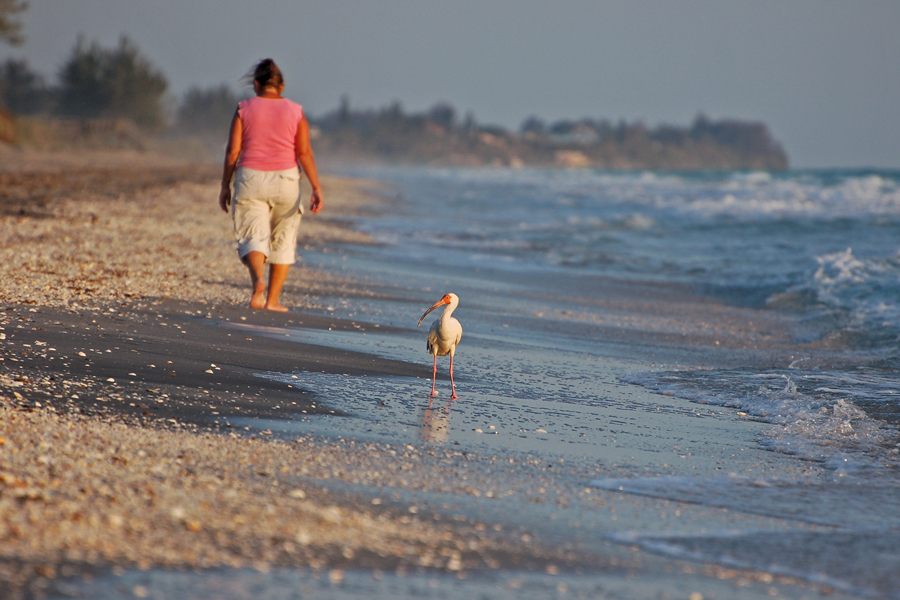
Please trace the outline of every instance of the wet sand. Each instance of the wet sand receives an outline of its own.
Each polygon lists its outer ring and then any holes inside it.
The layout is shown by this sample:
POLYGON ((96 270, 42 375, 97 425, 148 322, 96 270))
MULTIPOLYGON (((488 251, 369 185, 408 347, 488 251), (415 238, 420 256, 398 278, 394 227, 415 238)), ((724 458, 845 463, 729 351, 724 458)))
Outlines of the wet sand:
MULTIPOLYGON (((618 530, 698 530, 744 522, 756 529, 783 527, 781 520, 592 489, 585 482, 662 469, 662 447, 683 442, 684 470, 716 470, 704 447, 748 442, 724 468, 740 472, 775 464, 750 447, 758 424, 699 420, 688 402, 671 399, 676 408, 648 432, 623 422, 621 442, 610 444, 608 462, 547 464, 538 453, 483 454, 460 445, 434 445, 416 438, 397 443, 304 433, 293 436, 236 425, 246 418, 283 419, 341 411, 311 389, 256 375, 267 371, 430 378, 429 363, 390 359, 375 353, 257 335, 229 324, 357 333, 372 331, 366 323, 329 318, 322 297, 362 297, 376 292, 335 272, 312 271, 299 265, 291 271, 282 301, 295 310, 285 315, 246 310, 247 274, 235 257, 229 219, 216 208, 217 165, 186 165, 159 157, 137 161, 97 156, 53 157, 8 162, 0 219, 3 259, 0 382, 0 584, 9 598, 38 596, 81 581, 82 574, 125 573, 129 593, 141 596, 166 587, 166 569, 250 568, 261 574, 291 566, 331 591, 344 580, 362 579, 370 593, 386 593, 393 576, 438 577, 461 597, 494 589, 490 572, 552 578, 546 589, 558 594, 588 581, 594 597, 689 597, 807 596, 831 589, 792 578, 656 556, 605 536, 618 530)), ((321 216, 305 217, 300 245, 366 241, 341 223, 342 215, 377 209, 379 201, 361 191, 367 185, 326 177, 327 205, 321 216)), ((612 395, 650 396, 649 392, 617 383, 615 366, 603 370, 612 395)), ((219 572, 203 576, 209 581, 235 576, 219 572)))

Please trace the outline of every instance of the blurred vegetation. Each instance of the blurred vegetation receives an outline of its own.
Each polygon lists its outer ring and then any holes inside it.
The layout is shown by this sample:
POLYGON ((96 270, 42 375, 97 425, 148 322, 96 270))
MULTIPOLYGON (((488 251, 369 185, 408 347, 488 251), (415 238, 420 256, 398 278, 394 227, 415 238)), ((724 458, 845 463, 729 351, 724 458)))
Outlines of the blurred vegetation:
MULTIPOLYGON (((165 93, 169 86, 165 76, 149 62, 126 36, 122 36, 116 48, 104 48, 95 42, 88 44, 80 37, 59 72, 59 82, 55 85, 48 85, 42 76, 31 69, 26 60, 9 59, 0 66, 0 103, 8 111, 18 116, 41 116, 53 120, 66 119, 93 123, 93 130, 106 130, 136 128, 145 133, 159 132, 166 126, 165 93), (125 120, 133 125, 113 124, 125 120), (110 122, 106 125, 99 124, 103 120, 110 122)), ((58 123, 43 128, 50 130, 56 129, 73 130, 72 126, 60 127, 58 123)))
POLYGON ((165 114, 162 101, 168 86, 165 76, 140 54, 137 48, 126 36, 122 36, 116 49, 105 49, 95 42, 86 45, 83 38, 79 38, 70 56, 61 69, 60 78, 58 111, 63 115, 89 117, 127 118, 148 131, 159 131, 165 124, 165 114))
POLYGON ((215 134, 221 136, 224 140, 240 99, 227 84, 206 88, 192 87, 185 93, 177 111, 176 129, 181 132, 191 134, 215 134))
POLYGON ((15 0, 0 0, 0 39, 1 39, 13 45, 21 45, 24 41, 24 37, 22 34, 22 24, 16 18, 17 14, 27 9, 27 2, 15 0))
POLYGON ((0 103, 9 111, 18 115, 49 114, 55 109, 56 101, 56 91, 47 86, 43 78, 29 68, 27 61, 23 60, 9 59, 0 66, 0 103))
MULTIPOLYGON (((334 160, 404 164, 587 167, 609 169, 787 169, 788 157, 763 123, 729 119, 714 121, 701 114, 688 126, 661 125, 651 128, 642 123, 589 118, 548 122, 530 115, 516 132, 494 125, 478 123, 470 111, 461 120, 455 107, 443 101, 422 112, 407 112, 398 100, 380 109, 354 110, 345 94, 335 110, 316 118, 309 116, 317 156, 334 160)), ((218 157, 224 149, 228 128, 240 98, 230 86, 192 87, 178 101, 166 97, 167 79, 125 35, 115 48, 105 48, 80 36, 58 73, 58 83, 50 85, 23 60, 11 59, 0 65, 0 103, 18 119, 0 111, 0 139, 49 147, 96 146, 142 149, 148 147, 151 135, 164 134, 168 144, 205 149, 209 158, 218 157)), ((0 0, 0 35, 11 42, 21 40, 21 26, 12 18, 26 6, 22 2, 0 0)))
POLYGON ((346 95, 337 109, 312 121, 318 134, 316 153, 354 162, 367 161, 410 164, 588 167, 610 169, 670 169, 675 170, 748 168, 780 170, 788 168, 788 158, 782 147, 771 135, 764 123, 729 119, 713 121, 701 114, 687 127, 660 125, 652 129, 639 122, 612 122, 602 119, 561 120, 549 123, 535 116, 526 118, 517 133, 498 126, 478 124, 470 112, 461 123, 453 107, 442 102, 421 113, 407 113, 397 101, 379 110, 352 110, 346 95))
MULTIPOLYGON (((16 15, 27 8, 27 3, 16 0, 0 0, 0 40, 13 45, 20 45, 25 41, 22 32, 22 24, 16 19, 16 15)), ((14 117, 0 106, 0 141, 8 143, 16 143, 18 138, 17 126, 14 117)))

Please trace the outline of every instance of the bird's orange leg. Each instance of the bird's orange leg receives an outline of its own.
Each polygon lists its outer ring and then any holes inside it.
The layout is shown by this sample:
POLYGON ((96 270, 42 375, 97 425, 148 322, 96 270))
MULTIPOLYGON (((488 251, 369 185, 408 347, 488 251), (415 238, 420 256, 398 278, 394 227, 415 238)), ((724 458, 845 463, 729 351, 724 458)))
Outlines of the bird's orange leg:
POLYGON ((434 358, 433 374, 432 381, 432 390, 430 395, 432 396, 436 396, 435 388, 436 372, 436 360, 437 356, 435 353, 434 358))
POLYGON ((455 391, 455 385, 453 375, 453 356, 451 353, 450 362, 450 372, 451 384, 452 392, 451 399, 458 399, 455 391))

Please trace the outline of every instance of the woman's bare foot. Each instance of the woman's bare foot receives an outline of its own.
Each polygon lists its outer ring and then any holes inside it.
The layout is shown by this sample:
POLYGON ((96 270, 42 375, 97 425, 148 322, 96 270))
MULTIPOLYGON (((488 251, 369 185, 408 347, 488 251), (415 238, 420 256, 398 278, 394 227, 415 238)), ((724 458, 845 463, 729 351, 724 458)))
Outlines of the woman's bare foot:
POLYGON ((282 305, 278 304, 266 304, 264 308, 268 310, 280 312, 288 312, 289 310, 288 308, 282 305))
POLYGON ((266 284, 264 280, 258 280, 254 286, 254 291, 251 298, 250 304, 250 308, 259 309, 268 308, 266 305, 267 296, 266 289, 266 284))

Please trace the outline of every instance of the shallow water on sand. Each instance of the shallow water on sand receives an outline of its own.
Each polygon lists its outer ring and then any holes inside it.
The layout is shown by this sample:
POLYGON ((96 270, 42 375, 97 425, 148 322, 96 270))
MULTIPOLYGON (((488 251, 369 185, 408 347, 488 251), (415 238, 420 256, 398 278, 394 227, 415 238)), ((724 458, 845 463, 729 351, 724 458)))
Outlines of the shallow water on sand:
MULTIPOLYGON (((305 372, 259 374, 316 392, 318 398, 348 416, 319 416, 293 421, 233 420, 234 424, 290 436, 310 433, 399 444, 455 445, 485 455, 536 457, 546 463, 588 464, 616 475, 583 482, 595 489, 784 520, 780 522, 725 521, 709 529, 685 519, 681 529, 668 530, 642 518, 621 527, 601 527, 585 533, 585 548, 594 548, 604 538, 676 558, 710 562, 801 578, 853 594, 894 590, 900 565, 892 549, 900 536, 900 486, 877 470, 853 471, 815 468, 770 450, 782 427, 746 418, 737 411, 688 402, 674 395, 656 395, 621 381, 641 365, 586 353, 504 342, 475 335, 467 339, 465 377, 458 383, 459 400, 450 401, 447 380, 437 382, 444 396, 429 398, 430 382, 424 378, 358 377, 305 372), (840 549, 853 546, 851 558, 840 549)), ((328 332, 302 329, 256 332, 260 334, 357 351, 375 348, 380 356, 415 361, 419 335, 328 332)), ((508 506, 528 528, 541 530, 540 517, 508 506)), ((468 514, 485 514, 482 507, 469 507, 468 514)), ((514 489, 497 497, 516 496, 514 489)), ((580 514, 572 519, 590 521, 580 514)))
MULTIPOLYGON (((447 439, 479 447, 581 458, 608 466, 633 465, 630 476, 594 480, 597 488, 825 525, 815 536, 747 530, 733 536, 690 537, 663 543, 650 532, 618 532, 615 540, 637 542, 651 551, 793 573, 850 590, 900 594, 900 561, 889 549, 898 535, 897 513, 900 483, 896 379, 900 323, 897 245, 900 223, 900 177, 895 173, 733 173, 678 175, 396 169, 364 173, 396 185, 399 208, 361 224, 381 245, 308 255, 305 259, 372 282, 379 299, 332 305, 334 314, 412 329, 412 321, 442 293, 453 291, 462 299, 456 314, 466 330, 455 362, 461 398, 448 409, 447 439), (751 455, 769 467, 751 472, 739 457, 751 455), (836 562, 837 549, 852 542, 855 553, 836 562)), ((368 388, 391 398, 411 398, 388 421, 422 425, 422 404, 414 401, 416 382, 381 382, 368 388)), ((377 424, 378 410, 363 407, 366 383, 341 408, 377 424)), ((399 359, 430 362, 413 339, 386 349, 399 359)), ((335 398, 342 382, 318 382, 335 398)))
MULTIPOLYGON (((101 598, 112 600, 140 598, 161 599, 189 598, 199 600, 226 598, 233 600, 354 600, 364 598, 390 598, 398 600, 440 599, 531 600, 555 599, 630 600, 642 598, 688 598, 699 593, 696 580, 677 581, 665 576, 657 576, 635 579, 626 573, 599 575, 548 574, 518 571, 461 576, 438 574, 402 574, 349 570, 333 570, 325 573, 294 569, 276 569, 264 573, 247 570, 188 572, 155 571, 129 572, 103 580, 65 582, 62 590, 68 598, 101 598)), ((740 588, 713 579, 704 582, 706 597, 739 600, 770 598, 771 585, 745 580, 740 588)))
MULTIPOLYGON (((395 377, 358 377, 309 372, 267 373, 259 375, 315 392, 317 398, 346 416, 317 416, 297 421, 231 419, 234 425, 268 429, 288 435, 315 433, 395 443, 421 441, 437 444, 461 444, 485 454, 496 452, 518 452, 590 463, 613 464, 632 459, 635 453, 654 453, 672 438, 692 435, 702 440, 708 421, 728 413, 713 407, 698 408, 680 399, 657 397, 617 380, 616 373, 628 370, 628 364, 577 351, 544 348, 467 334, 465 347, 457 356, 458 400, 451 400, 449 380, 442 378, 436 383, 437 397, 430 397, 430 379, 395 377)), ((298 329, 263 329, 245 325, 231 325, 262 335, 349 350, 375 352, 383 358, 423 362, 421 333, 361 333, 298 329)))

